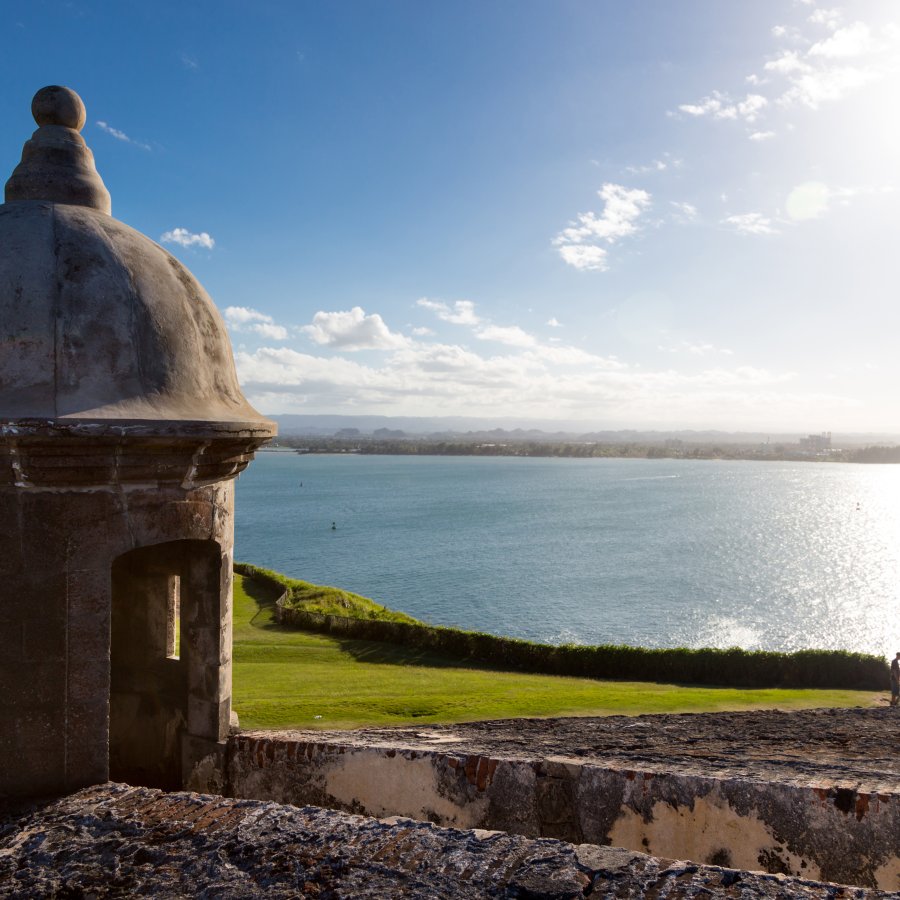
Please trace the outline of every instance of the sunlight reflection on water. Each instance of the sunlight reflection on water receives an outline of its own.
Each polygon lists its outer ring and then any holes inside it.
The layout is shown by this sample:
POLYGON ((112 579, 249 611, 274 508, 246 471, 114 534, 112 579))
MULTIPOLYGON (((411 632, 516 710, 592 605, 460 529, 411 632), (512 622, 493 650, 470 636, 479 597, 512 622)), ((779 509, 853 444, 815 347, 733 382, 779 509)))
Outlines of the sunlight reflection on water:
POLYGON ((637 643, 653 646, 728 646, 788 650, 810 647, 848 648, 893 655, 900 647, 900 466, 652 460, 584 460, 305 456, 264 452, 241 478, 237 490, 236 557, 300 577, 353 590, 432 622, 548 641, 637 643))

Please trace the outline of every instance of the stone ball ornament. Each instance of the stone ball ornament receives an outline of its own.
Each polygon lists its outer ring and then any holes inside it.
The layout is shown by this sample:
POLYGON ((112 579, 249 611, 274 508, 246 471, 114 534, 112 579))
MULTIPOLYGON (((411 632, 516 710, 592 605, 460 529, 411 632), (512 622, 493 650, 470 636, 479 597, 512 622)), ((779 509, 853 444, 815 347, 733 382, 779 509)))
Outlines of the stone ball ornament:
POLYGON ((39 126, 48 125, 57 125, 66 127, 80 132, 86 121, 86 108, 80 96, 74 91, 65 87, 53 85, 40 89, 34 96, 31 107, 33 117, 39 126))

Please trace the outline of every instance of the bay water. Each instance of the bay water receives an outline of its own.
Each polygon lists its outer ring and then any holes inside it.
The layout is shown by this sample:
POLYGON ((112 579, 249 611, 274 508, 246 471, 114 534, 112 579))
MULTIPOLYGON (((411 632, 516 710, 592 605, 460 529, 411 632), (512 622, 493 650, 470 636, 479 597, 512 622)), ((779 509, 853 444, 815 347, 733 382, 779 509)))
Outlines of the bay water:
POLYGON ((893 656, 900 647, 900 466, 745 461, 371 456, 262 452, 237 483, 235 558, 299 578, 356 592, 429 622, 548 642, 621 643, 649 646, 738 646, 751 649, 843 648, 893 656))

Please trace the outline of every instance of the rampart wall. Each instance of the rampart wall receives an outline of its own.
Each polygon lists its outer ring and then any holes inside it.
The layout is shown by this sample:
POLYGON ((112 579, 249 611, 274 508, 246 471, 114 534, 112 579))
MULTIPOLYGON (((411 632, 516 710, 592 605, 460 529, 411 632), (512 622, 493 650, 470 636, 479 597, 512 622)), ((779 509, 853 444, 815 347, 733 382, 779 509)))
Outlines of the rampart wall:
POLYGON ((503 722, 418 729, 381 729, 347 733, 250 733, 233 736, 228 751, 228 782, 233 796, 314 805, 374 816, 400 815, 457 828, 495 829, 526 836, 619 847, 669 858, 893 890, 900 890, 900 776, 891 747, 897 746, 899 717, 884 709, 790 713, 757 713, 503 722))

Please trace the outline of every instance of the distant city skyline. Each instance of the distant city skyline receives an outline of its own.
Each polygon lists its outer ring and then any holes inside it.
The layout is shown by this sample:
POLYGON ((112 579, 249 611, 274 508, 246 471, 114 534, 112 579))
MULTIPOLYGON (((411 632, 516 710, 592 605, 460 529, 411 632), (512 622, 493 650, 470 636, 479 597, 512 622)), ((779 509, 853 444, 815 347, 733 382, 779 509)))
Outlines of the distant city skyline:
POLYGON ((166 246, 198 276, 222 312, 232 335, 239 375, 248 397, 264 413, 474 417, 584 423, 584 429, 708 429, 786 432, 899 432, 900 254, 893 245, 900 230, 900 8, 891 0, 764 0, 748 5, 709 0, 610 2, 361 2, 297 4, 283 0, 135 4, 98 0, 12 0, 0 7, 4 34, 0 167, 8 178, 33 127, 28 106, 36 88, 62 83, 80 92, 89 110, 84 133, 113 200, 113 214, 166 246))

